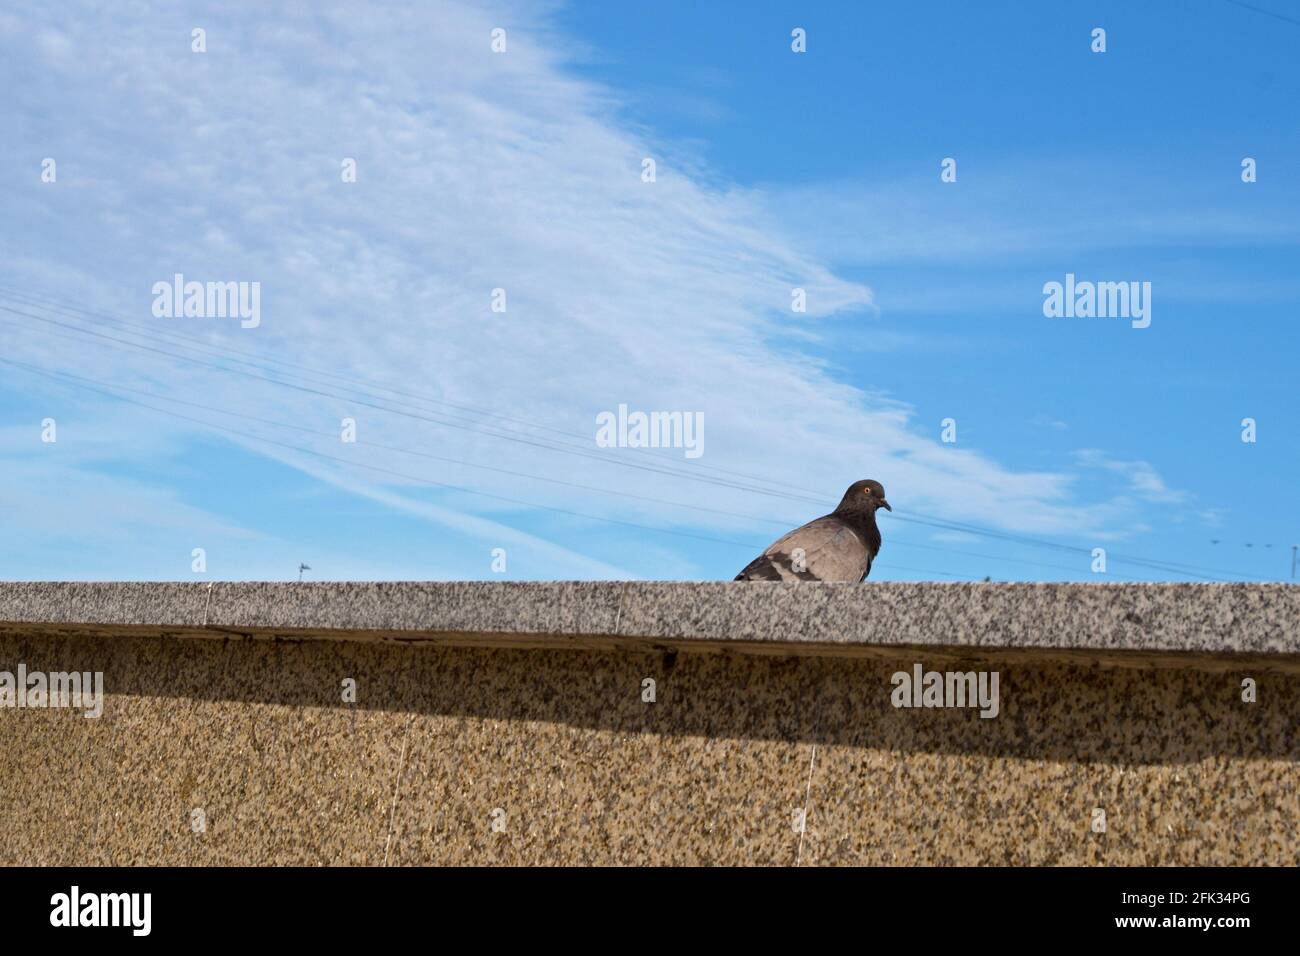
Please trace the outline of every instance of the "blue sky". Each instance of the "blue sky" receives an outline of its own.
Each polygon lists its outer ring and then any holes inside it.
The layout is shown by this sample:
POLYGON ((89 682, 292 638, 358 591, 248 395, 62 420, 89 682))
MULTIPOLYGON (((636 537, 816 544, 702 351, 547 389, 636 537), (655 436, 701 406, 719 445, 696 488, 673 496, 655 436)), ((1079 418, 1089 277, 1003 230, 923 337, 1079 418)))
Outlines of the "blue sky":
POLYGON ((76 9, 53 20, 35 3, 0 12, 0 124, 0 439, 0 579, 293 579, 302 560, 310 578, 727 579, 782 531, 827 511, 855 478, 881 479, 895 507, 871 580, 1287 580, 1300 529, 1294 495, 1300 448, 1294 368, 1300 342, 1300 4, 1198 0, 1181 4, 532 4, 390 3, 359 19, 348 4, 314 4, 311 13, 199 4, 76 9), (1152 325, 1135 330, 1125 318, 1045 318, 1042 287, 1070 273, 1082 280, 1151 282, 1152 325), (706 453, 596 447, 595 417, 618 406, 702 414, 706 453), (180 272, 192 280, 260 282, 262 323, 152 315, 152 284, 180 272), (340 442, 342 418, 356 419, 359 443, 340 442), (1257 420, 1257 442, 1241 442, 1242 418, 1257 420), (1242 158, 1257 161, 1257 182, 1241 182, 1242 158), (790 311, 794 287, 807 290, 807 312, 790 311), (207 552, 207 574, 191 572, 193 548, 207 552), (793 28, 807 30, 807 53, 791 51, 793 28), (1107 574, 1091 572, 1096 547, 1107 549, 1107 574), (956 443, 940 441, 943 419, 956 419, 956 443), (494 288, 508 292, 506 313, 489 308, 494 288), (191 51, 193 28, 206 29, 206 53, 191 51), (1106 29, 1106 52, 1091 52, 1093 28, 1106 29), (491 51, 492 29, 506 30, 506 52, 491 51), (956 182, 939 179, 946 157, 956 159, 956 182), (42 183, 43 159, 56 160, 57 180, 42 183), (44 419, 57 422, 57 442, 41 441, 44 419), (339 176, 345 158, 356 160, 356 183, 339 176))

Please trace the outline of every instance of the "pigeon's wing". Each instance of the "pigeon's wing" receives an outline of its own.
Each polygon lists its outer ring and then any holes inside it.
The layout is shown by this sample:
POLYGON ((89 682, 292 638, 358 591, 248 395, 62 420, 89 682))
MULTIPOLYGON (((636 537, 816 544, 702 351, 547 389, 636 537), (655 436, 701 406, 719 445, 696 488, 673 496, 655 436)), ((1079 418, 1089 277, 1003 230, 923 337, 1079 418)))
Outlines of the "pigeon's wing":
POLYGON ((736 580, 861 582, 869 570, 871 556, 866 544, 856 531, 836 517, 830 515, 817 519, 787 534, 771 545, 739 574, 736 580))

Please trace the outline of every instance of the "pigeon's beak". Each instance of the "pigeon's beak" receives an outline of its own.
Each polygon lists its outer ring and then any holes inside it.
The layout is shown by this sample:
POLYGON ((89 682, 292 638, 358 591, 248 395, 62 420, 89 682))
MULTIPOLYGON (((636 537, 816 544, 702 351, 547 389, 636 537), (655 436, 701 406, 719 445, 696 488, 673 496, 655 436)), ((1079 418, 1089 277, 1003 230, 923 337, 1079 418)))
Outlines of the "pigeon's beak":
POLYGON ((888 501, 882 498, 880 502, 880 507, 892 512, 892 508, 888 502, 888 501))

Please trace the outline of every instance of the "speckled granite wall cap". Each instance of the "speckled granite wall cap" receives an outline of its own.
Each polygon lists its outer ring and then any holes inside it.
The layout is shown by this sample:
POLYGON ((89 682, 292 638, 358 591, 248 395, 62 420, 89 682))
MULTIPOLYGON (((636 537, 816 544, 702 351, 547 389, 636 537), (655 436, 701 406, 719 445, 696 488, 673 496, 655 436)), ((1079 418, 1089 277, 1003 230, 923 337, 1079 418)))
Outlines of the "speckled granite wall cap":
POLYGON ((1300 662, 1300 588, 1283 584, 1056 584, 914 583, 837 584, 620 582, 139 583, 36 583, 0 583, 0 629, 161 633, 540 646, 670 646, 688 649, 854 654, 910 646, 970 653, 1001 650, 1267 656, 1300 662))

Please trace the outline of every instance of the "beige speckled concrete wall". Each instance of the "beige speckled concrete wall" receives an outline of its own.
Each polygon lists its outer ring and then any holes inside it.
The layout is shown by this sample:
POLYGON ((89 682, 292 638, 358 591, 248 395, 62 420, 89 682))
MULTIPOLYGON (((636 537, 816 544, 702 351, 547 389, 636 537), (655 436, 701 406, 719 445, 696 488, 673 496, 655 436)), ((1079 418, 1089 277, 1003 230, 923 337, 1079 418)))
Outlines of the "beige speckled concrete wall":
POLYGON ((924 650, 871 658, 462 647, 111 635, 0 627, 0 668, 103 670, 108 694, 102 718, 89 720, 66 710, 0 710, 0 863, 7 864, 916 864, 1287 864, 1300 863, 1300 692, 1295 675, 1254 663, 1148 668, 1026 659, 1001 661, 1001 716, 987 721, 966 710, 898 710, 889 705, 890 674, 929 659, 924 650), (1258 703, 1242 703, 1239 684, 1246 675, 1258 679, 1258 703), (340 681, 357 680, 358 703, 342 703, 340 681), (657 680, 657 702, 642 702, 642 680, 657 680), (1105 809, 1106 833, 1091 832, 1094 808, 1105 809), (206 815, 206 832, 193 832, 195 809, 206 815), (792 823, 801 808, 808 822, 802 837, 792 823))

